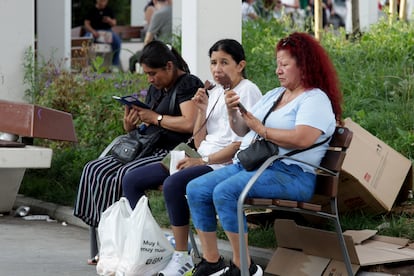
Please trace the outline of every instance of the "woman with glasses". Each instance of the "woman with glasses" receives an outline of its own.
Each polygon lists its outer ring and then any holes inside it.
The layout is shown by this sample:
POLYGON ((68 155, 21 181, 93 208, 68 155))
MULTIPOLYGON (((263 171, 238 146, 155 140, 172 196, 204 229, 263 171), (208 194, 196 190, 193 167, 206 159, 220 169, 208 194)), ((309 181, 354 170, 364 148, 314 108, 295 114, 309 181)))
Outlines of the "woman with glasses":
MULTIPOLYGON (((333 134, 337 124, 341 124, 341 98, 336 71, 328 55, 321 45, 311 35, 304 33, 293 33, 277 43, 275 51, 277 67, 275 72, 281 86, 267 92, 251 110, 244 112, 239 109, 240 98, 230 90, 226 95, 226 102, 228 115, 233 131, 243 137, 240 150, 247 148, 257 136, 279 146, 279 154, 282 155, 293 150, 306 149, 314 145, 311 149, 296 154, 295 158, 318 165, 327 150, 329 137, 333 134)), ((244 235, 247 244, 247 225, 245 220, 244 233, 238 233, 237 210, 237 201, 243 189, 257 170, 246 170, 237 158, 240 151, 235 156, 233 164, 194 179, 187 186, 187 196, 193 223, 197 230, 203 251, 203 259, 195 268, 192 276, 210 275, 221 271, 222 275, 240 275, 239 235, 244 235), (217 226, 216 214, 232 246, 233 257, 226 269, 218 265, 222 259, 218 251, 216 234, 217 226)), ((297 201, 308 201, 313 195, 317 176, 312 168, 302 163, 286 159, 276 161, 265 170, 248 194, 248 197, 261 198, 278 198, 297 201)), ((263 270, 250 259, 248 264, 250 275, 263 275, 263 270)))

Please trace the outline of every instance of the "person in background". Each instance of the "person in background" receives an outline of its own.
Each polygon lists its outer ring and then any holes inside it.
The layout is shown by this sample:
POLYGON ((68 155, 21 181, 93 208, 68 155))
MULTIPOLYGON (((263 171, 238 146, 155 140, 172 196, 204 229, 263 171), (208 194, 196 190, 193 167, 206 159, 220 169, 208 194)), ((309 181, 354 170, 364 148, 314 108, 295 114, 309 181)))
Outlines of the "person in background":
POLYGON ((112 31, 112 27, 117 26, 117 21, 114 13, 112 9, 108 5, 108 0, 96 0, 96 4, 88 13, 84 21, 84 26, 86 30, 86 36, 93 36, 95 42, 105 42, 105 38, 101 38, 105 35, 101 31, 110 32, 112 37, 110 41, 111 46, 113 54, 112 59, 112 64, 115 68, 119 68, 120 64, 121 39, 116 33, 112 31))
MULTIPOLYGON (((277 68, 276 73, 281 86, 266 93, 250 112, 239 112, 239 97, 232 91, 226 92, 226 102, 230 124, 234 132, 243 137, 240 150, 247 148, 258 134, 268 141, 279 145, 279 154, 282 155, 296 149, 305 149, 317 143, 326 141, 320 145, 296 154, 295 158, 314 164, 319 164, 328 147, 328 139, 334 133, 336 125, 342 123, 341 94, 339 88, 338 79, 334 66, 327 53, 315 38, 305 33, 294 33, 278 41, 275 51, 277 68)), ((248 240, 246 219, 244 222, 244 233, 238 233, 237 208, 237 201, 244 187, 257 170, 247 171, 238 160, 236 152, 233 164, 194 179, 188 183, 186 191, 193 223, 196 228, 202 246, 203 258, 195 267, 192 276, 218 274, 235 276, 240 275, 239 235, 244 235, 246 246, 248 240), (218 250, 216 233, 217 227, 217 215, 231 245, 233 254, 229 267, 223 267, 223 261, 218 250)), ((306 202, 312 198, 317 177, 313 168, 303 163, 287 159, 274 161, 259 177, 247 196, 255 198, 276 198, 306 202)), ((248 265, 250 275, 258 276, 263 275, 262 269, 249 258, 248 265)))
POLYGON ((172 4, 171 0, 153 0, 156 8, 151 19, 144 41, 144 46, 150 42, 155 39, 163 41, 165 43, 172 43, 172 4))
POLYGON ((166 268, 159 272, 159 276, 172 276, 183 275, 193 268, 192 258, 187 252, 190 215, 185 194, 186 185, 191 179, 220 168, 231 162, 233 156, 239 147, 241 138, 232 131, 229 124, 224 98, 225 93, 232 91, 239 97, 248 110, 262 97, 261 93, 257 86, 246 78, 245 71, 246 64, 244 50, 240 43, 232 39, 224 39, 216 42, 209 50, 210 64, 210 71, 214 80, 210 82, 215 86, 207 91, 206 88, 200 88, 194 96, 193 101, 197 107, 196 121, 193 133, 194 137, 194 143, 201 158, 183 158, 177 165, 178 172, 170 175, 169 171, 165 169, 161 163, 155 163, 129 171, 122 180, 124 194, 128 199, 133 209, 147 189, 157 189, 162 184, 165 201, 171 224, 176 246, 174 255, 166 268))
MULTIPOLYGON (((145 109, 134 106, 130 108, 125 105, 123 125, 126 132, 132 131, 143 126, 145 130, 143 134, 150 134, 162 127, 165 132, 156 143, 155 149, 149 156, 137 159, 125 164, 119 161, 111 155, 91 161, 84 166, 80 181, 73 214, 91 226, 91 235, 95 234, 95 229, 99 224, 101 213, 118 200, 122 194, 122 187, 121 182, 124 175, 137 167, 162 160, 165 155, 178 144, 187 140, 191 137, 197 112, 195 104, 192 99, 197 90, 204 85, 199 78, 191 74, 186 63, 176 50, 159 41, 152 41, 144 47, 140 62, 150 84, 145 102, 152 109, 145 109), (174 90, 176 95, 173 111, 171 111, 170 104, 174 90)), ((91 264, 96 260, 95 256, 98 252, 91 252, 91 264)))
POLYGON ((250 20, 255 20, 259 17, 256 12, 253 6, 255 0, 242 0, 242 5, 241 9, 242 15, 242 21, 244 22, 250 20))
MULTIPOLYGON (((155 10, 151 18, 151 20, 145 35, 144 41, 144 45, 145 45, 154 40, 159 40, 165 43, 172 44, 172 0, 153 0, 155 8, 155 10)), ((136 65, 142 52, 143 51, 139 51, 129 58, 129 66, 130 72, 136 72, 136 65)))
POLYGON ((145 23, 143 28, 141 32, 141 39, 144 40, 146 32, 147 32, 149 24, 150 24, 152 16, 155 10, 154 0, 150 0, 146 5, 144 8, 144 19, 145 23))

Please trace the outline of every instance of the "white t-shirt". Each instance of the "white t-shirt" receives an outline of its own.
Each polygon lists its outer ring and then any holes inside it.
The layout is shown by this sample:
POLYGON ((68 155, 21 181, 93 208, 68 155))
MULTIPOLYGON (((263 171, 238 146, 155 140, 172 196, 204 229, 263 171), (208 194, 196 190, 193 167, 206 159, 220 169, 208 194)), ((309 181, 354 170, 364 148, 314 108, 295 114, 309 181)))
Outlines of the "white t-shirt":
MULTIPOLYGON (((321 130, 322 134, 315 143, 321 142, 334 133, 336 125, 335 116, 333 112, 331 102, 325 93, 319 89, 312 89, 306 91, 284 106, 272 112, 266 120, 265 125, 270 128, 289 129, 293 129, 298 125, 307 125, 321 130)), ((267 92, 261 99, 252 109, 253 115, 262 121, 266 114, 278 98, 285 88, 279 87, 267 92)), ((322 145, 314 148, 294 155, 298 159, 314 164, 319 164, 328 146, 328 142, 322 145)), ((249 145, 256 134, 253 130, 244 135, 240 149, 244 149, 249 145)), ((314 169, 310 166, 305 165, 302 163, 286 159, 282 159, 287 164, 297 164, 306 172, 314 173, 314 169)), ((279 148, 279 154, 282 155, 294 149, 279 148)))
MULTIPOLYGON (((227 110, 224 99, 224 90, 221 85, 217 85, 214 89, 208 92, 209 94, 209 101, 205 116, 209 116, 210 112, 212 112, 206 123, 207 133, 206 137, 201 143, 198 149, 198 153, 202 156, 207 156, 224 148, 233 142, 241 141, 243 138, 235 134, 231 129, 229 122, 227 110), (217 102, 217 103, 213 110, 213 106, 217 102)), ((244 79, 233 89, 240 97, 240 102, 249 110, 261 99, 262 95, 260 90, 251 80, 244 79)), ((214 170, 224 165, 215 164, 211 165, 214 170)), ((215 82, 211 81, 209 82, 213 83, 215 82)))

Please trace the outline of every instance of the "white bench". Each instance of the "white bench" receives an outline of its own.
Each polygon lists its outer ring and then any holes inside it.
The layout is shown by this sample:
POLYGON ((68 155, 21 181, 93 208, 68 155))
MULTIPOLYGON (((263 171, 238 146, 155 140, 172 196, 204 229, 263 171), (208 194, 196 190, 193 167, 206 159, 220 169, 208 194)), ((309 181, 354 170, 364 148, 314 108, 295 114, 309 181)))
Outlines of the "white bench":
MULTIPOLYGON (((38 138, 76 142, 77 140, 73 124, 72 115, 65 112, 31 104, 0 100, 0 132, 5 133, 12 134, 16 136, 38 138)), ((52 149, 41 147, 23 144, 24 147, 10 147, 7 145, 0 147, 0 213, 10 212, 11 211, 26 169, 29 168, 49 168, 51 165, 52 153, 52 149)))
POLYGON ((0 213, 7 213, 11 211, 21 184, 26 168, 49 168, 51 164, 52 154, 52 149, 33 146, 26 146, 21 148, 7 147, 1 147, 0 150, 0 213))

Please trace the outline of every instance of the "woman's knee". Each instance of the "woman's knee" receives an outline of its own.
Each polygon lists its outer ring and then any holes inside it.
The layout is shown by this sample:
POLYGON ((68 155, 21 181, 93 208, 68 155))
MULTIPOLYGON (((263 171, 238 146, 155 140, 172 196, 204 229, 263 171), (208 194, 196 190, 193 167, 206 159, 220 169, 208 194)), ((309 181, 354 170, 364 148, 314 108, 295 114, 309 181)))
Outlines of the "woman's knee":
POLYGON ((198 195, 197 191, 197 188, 196 188, 198 185, 195 180, 193 180, 189 182, 186 187, 186 194, 188 198, 193 198, 198 195))
POLYGON ((125 173, 125 174, 122 178, 122 187, 123 191, 129 193, 127 192, 135 191, 136 187, 135 187, 137 182, 138 183, 140 182, 139 177, 139 173, 135 173, 134 171, 132 171, 125 173))
POLYGON ((163 183, 162 187, 163 195, 164 193, 164 198, 167 204, 176 197, 180 196, 181 195, 177 195, 177 191, 175 183, 176 184, 177 184, 172 177, 167 177, 163 183))

